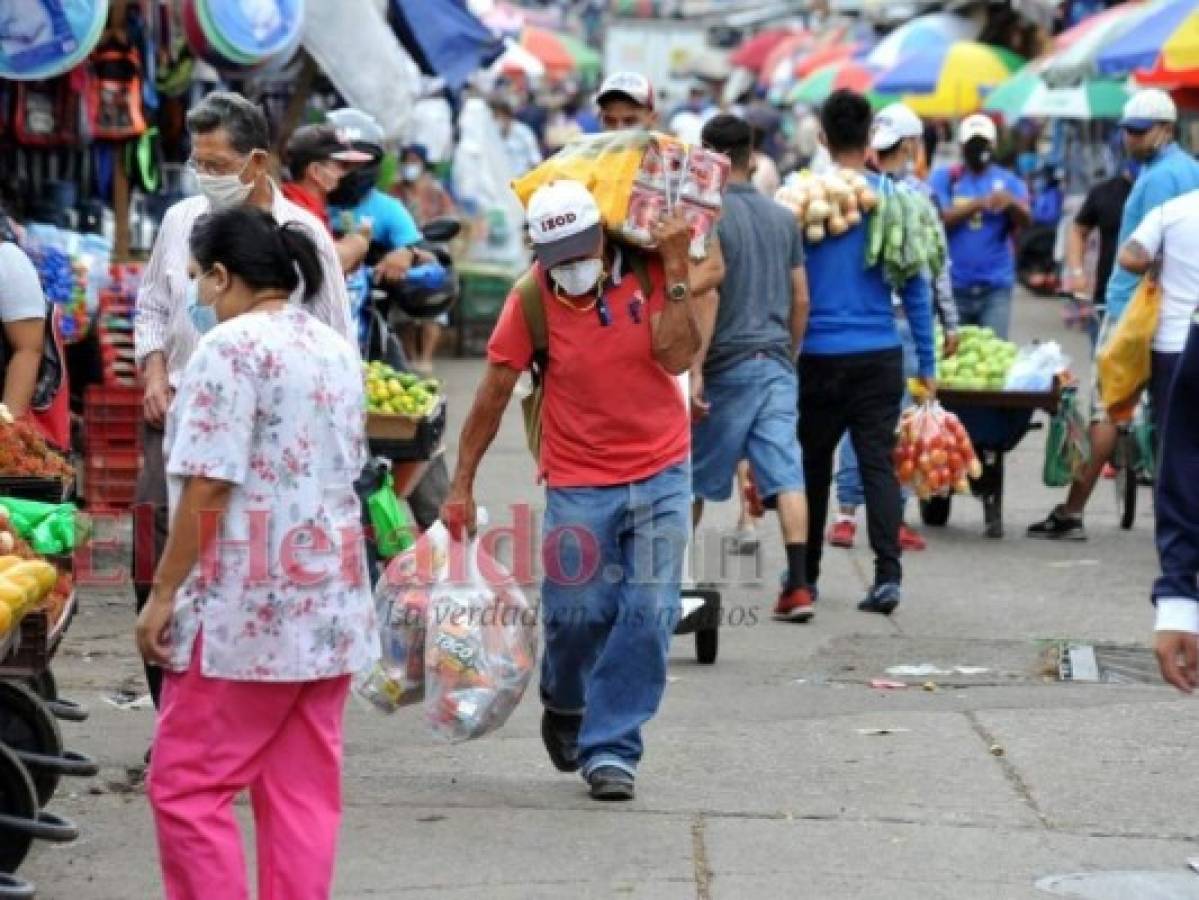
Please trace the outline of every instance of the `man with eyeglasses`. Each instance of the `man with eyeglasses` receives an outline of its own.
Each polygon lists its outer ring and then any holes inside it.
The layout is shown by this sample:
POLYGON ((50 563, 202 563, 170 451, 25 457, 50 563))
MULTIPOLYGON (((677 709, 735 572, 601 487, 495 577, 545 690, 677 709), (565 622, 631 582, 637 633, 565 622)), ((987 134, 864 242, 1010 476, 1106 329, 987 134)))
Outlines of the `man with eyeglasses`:
MULTIPOLYGON (((1150 88, 1135 94, 1126 104, 1120 124, 1129 156, 1143 165, 1133 186, 1122 215, 1118 246, 1125 246, 1148 215, 1169 201, 1199 188, 1199 163, 1175 142, 1177 108, 1167 92, 1150 88)), ((1027 533, 1030 538, 1086 541, 1083 513, 1104 466, 1112 457, 1118 439, 1118 429, 1101 407, 1097 379, 1093 365, 1091 445, 1091 460, 1071 486, 1065 503, 1055 507, 1046 519, 1029 526, 1027 533)), ((1097 347, 1101 349, 1112 333, 1140 280, 1140 276, 1117 262, 1107 284, 1105 317, 1100 326, 1097 347)))
MULTIPOLYGON (((165 417, 176 388, 200 336, 192 324, 189 312, 189 241, 193 225, 205 213, 249 203, 271 212, 280 224, 296 222, 307 227, 318 248, 324 273, 323 285, 307 308, 313 315, 340 333, 357 349, 357 338, 338 256, 327 229, 312 213, 289 201, 268 174, 269 133, 265 116, 258 106, 234 92, 216 92, 208 95, 188 113, 187 122, 193 145, 189 166, 201 192, 170 207, 163 219, 138 293, 134 348, 144 387, 142 445, 144 462, 137 483, 133 568, 138 611, 148 599, 153 573, 165 544, 168 523, 167 494, 162 444, 165 417)), ((161 682, 161 672, 147 665, 147 681, 156 704, 161 682)))

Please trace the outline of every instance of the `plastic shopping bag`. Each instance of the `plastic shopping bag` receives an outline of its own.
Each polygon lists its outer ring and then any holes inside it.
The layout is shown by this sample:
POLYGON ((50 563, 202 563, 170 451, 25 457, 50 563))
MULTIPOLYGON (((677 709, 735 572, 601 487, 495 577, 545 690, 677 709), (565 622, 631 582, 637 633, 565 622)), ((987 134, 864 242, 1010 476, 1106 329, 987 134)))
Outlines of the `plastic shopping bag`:
POLYGON ((425 654, 425 718, 433 732, 454 742, 477 738, 502 726, 520 701, 532 676, 537 650, 537 624, 535 611, 508 572, 480 548, 478 541, 453 542, 440 522, 429 531, 437 530, 439 540, 445 537, 446 565, 433 586, 430 601, 425 654))
POLYGON ((897 478, 902 485, 910 485, 920 500, 926 500, 935 495, 947 495, 955 490, 962 493, 970 492, 968 478, 979 478, 982 468, 966 430, 956 415, 947 411, 935 400, 928 400, 908 408, 901 415, 898 430, 898 442, 893 455, 897 478))
POLYGON ((367 507, 376 543, 378 553, 381 558, 389 559, 403 552, 413 545, 412 527, 405 509, 395 494, 393 475, 388 471, 378 489, 367 497, 367 507))
POLYGON ((13 530, 31 545, 33 550, 42 555, 52 555, 70 553, 75 549, 77 537, 76 526, 76 507, 72 504, 53 504, 5 497, 0 499, 0 505, 8 511, 13 530))
POLYGON ((1087 416, 1079 406, 1076 389, 1070 388, 1063 391, 1058 411, 1051 420, 1047 437, 1043 469, 1043 482, 1048 487, 1067 487, 1090 459, 1090 446, 1087 416))
POLYGON ((383 712, 392 713, 401 707, 419 703, 424 698, 425 676, 424 658, 431 592, 436 573, 445 568, 445 548, 447 536, 439 523, 386 567, 376 586, 375 599, 381 642, 381 657, 371 669, 356 676, 354 686, 357 693, 383 712))
POLYGON ((1102 404, 1114 422, 1124 422, 1130 419, 1143 389, 1150 379, 1152 341, 1157 328, 1161 301, 1161 288, 1157 281, 1147 276, 1143 278, 1114 330, 1097 356, 1099 383, 1102 404))
POLYGON ((1055 340, 1027 345, 1021 348, 1009 371, 1004 387, 1007 391, 1046 392, 1052 390, 1054 379, 1057 375, 1069 369, 1070 359, 1064 354, 1060 345, 1055 340))

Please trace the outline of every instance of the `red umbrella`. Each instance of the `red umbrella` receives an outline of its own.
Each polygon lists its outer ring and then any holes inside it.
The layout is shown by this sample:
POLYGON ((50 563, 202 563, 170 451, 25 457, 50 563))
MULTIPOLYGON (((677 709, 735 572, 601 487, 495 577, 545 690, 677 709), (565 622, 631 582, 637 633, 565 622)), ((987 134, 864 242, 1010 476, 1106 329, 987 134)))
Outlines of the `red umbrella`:
POLYGON ((766 57, 759 71, 759 80, 765 84, 769 84, 783 62, 810 49, 813 42, 812 35, 805 33, 797 33, 789 36, 778 42, 766 57))
POLYGON ((520 45, 540 61, 551 76, 561 77, 574 71, 576 67, 574 58, 556 33, 532 26, 526 26, 522 32, 520 45))
POLYGON ((797 61, 794 70, 795 79, 801 79, 821 67, 830 63, 839 62, 852 58, 858 49, 858 44, 840 44, 831 46, 817 48, 797 61))
POLYGON ((758 72, 777 45, 788 38, 804 33, 790 28, 775 28, 764 30, 745 41, 729 56, 730 65, 758 72))

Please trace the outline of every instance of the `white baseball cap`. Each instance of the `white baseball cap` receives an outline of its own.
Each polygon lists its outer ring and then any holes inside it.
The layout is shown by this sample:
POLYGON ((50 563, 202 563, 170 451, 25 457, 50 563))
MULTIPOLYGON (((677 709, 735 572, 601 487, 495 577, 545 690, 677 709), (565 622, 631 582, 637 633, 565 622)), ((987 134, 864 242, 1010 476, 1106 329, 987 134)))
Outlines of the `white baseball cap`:
POLYGON ((1144 131, 1159 123, 1173 123, 1177 121, 1177 109, 1175 103, 1167 92, 1159 89, 1146 89, 1135 94, 1126 102, 1119 127, 1135 130, 1144 131))
POLYGON ((998 139, 997 129, 993 120, 984 114, 974 114, 964 119, 959 130, 959 143, 964 144, 976 137, 985 138, 990 144, 995 145, 998 139))
POLYGON ((535 255, 543 267, 548 269, 565 262, 594 255, 603 238, 600 212, 595 199, 582 183, 570 180, 560 180, 542 186, 532 194, 527 209, 528 227, 535 255))
POLYGON ((871 147, 875 150, 889 150, 905 139, 923 136, 924 130, 922 121, 909 107, 902 103, 893 103, 882 109, 875 118, 871 132, 871 147))
POLYGON ((625 71, 613 73, 605 79, 595 97, 596 106, 613 96, 623 96, 638 105, 650 110, 654 109, 654 93, 652 85, 648 78, 638 72, 625 71))

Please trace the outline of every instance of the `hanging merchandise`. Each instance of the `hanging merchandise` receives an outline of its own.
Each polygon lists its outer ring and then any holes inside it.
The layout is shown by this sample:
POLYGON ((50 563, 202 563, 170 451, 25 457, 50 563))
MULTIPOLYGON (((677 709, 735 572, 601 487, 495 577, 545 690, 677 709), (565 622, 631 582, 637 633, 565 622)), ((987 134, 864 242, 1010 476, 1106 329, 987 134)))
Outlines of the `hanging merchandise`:
POLYGON ((113 38, 97 48, 91 59, 93 78, 90 85, 89 110, 92 136, 99 140, 124 140, 141 135, 146 128, 143 110, 141 79, 142 66, 136 47, 113 38))
POLYGON ((131 185, 144 193, 153 194, 157 192, 161 183, 161 172, 163 157, 158 126, 152 126, 144 131, 137 141, 126 144, 125 151, 125 166, 130 178, 131 185))
POLYGON ((19 80, 42 80, 54 77, 70 70, 85 60, 102 36, 109 10, 109 0, 15 0, 4 5, 4 14, 0 23, 0 77, 19 80))
POLYGON ((15 84, 15 113, 13 123, 14 136, 20 145, 30 147, 45 147, 69 145, 75 143, 77 135, 78 110, 68 77, 64 76, 50 80, 21 82, 15 84))

